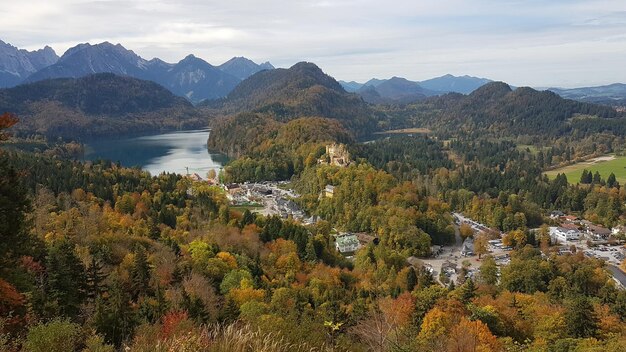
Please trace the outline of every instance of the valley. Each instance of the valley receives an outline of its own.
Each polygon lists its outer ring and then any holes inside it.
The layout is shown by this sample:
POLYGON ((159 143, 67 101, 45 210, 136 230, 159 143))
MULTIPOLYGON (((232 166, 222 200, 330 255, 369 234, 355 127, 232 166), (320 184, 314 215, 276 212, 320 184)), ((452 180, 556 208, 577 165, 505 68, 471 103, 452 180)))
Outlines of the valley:
MULTIPOLYGON (((448 74, 430 79, 412 80, 401 77, 345 82, 332 76, 339 59, 318 55, 319 63, 282 58, 283 68, 237 56, 217 66, 190 54, 174 64, 157 58, 148 60, 119 44, 73 44, 59 58, 51 47, 30 51, 0 42, 0 219, 0 351, 101 352, 131 351, 400 352, 553 352, 586 351, 622 352, 626 342, 626 112, 619 108, 622 85, 542 90, 473 76, 448 74)), ((248 52, 262 58, 275 43, 273 32, 249 32, 206 26, 195 32, 189 16, 183 43, 166 46, 170 58, 214 30, 203 53, 232 57, 231 43, 263 37, 262 45, 251 45, 248 52)), ((312 18, 347 4, 301 4, 312 18)), ((400 69, 416 74, 408 65, 389 60, 389 66, 360 78, 400 69)), ((274 26, 274 6, 268 3, 263 26, 274 26)), ((433 62, 415 60, 418 69, 434 68, 433 62)), ((215 16, 251 11, 242 6, 215 16)), ((307 26, 284 22, 294 33, 307 26)), ((316 44, 329 51, 335 44, 325 41, 316 44)), ((129 16, 144 8, 128 7, 129 16)))

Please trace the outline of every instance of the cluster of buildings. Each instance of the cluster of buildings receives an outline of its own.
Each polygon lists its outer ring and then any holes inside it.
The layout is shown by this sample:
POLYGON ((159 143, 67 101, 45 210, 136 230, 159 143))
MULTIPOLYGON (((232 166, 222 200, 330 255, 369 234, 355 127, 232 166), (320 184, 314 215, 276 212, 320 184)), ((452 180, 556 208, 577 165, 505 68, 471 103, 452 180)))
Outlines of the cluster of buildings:
POLYGON ((594 241, 605 241, 610 239, 610 237, 618 235, 624 231, 624 227, 617 227, 610 229, 594 224, 587 220, 582 220, 573 215, 567 215, 559 211, 553 211, 549 217, 560 224, 557 226, 550 227, 550 235, 553 242, 564 243, 586 239, 594 241))
POLYGON ((227 193, 227 196, 233 205, 244 205, 257 206, 261 209, 255 211, 264 215, 278 215, 282 218, 290 218, 306 223, 314 223, 316 219, 306 216, 306 213, 292 200, 300 197, 292 190, 279 188, 280 182, 263 182, 261 183, 227 184, 223 186, 227 193))

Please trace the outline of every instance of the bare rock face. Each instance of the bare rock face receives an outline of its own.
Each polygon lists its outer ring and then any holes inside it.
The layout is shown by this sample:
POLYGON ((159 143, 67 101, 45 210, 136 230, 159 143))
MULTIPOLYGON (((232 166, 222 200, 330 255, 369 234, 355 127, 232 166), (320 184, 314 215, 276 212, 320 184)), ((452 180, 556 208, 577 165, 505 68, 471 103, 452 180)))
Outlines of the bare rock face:
POLYGON ((59 58, 56 54, 53 49, 47 46, 39 50, 30 52, 13 46, 0 40, 0 88, 11 87, 16 85, 23 81, 25 78, 39 70, 56 63, 59 58))
POLYGON ((119 44, 104 42, 99 44, 84 43, 68 49, 58 61, 31 74, 23 81, 27 83, 56 78, 77 78, 99 73, 111 73, 122 76, 127 76, 155 82, 165 87, 175 94, 184 97, 195 103, 205 100, 212 100, 224 97, 229 93, 244 79, 261 70, 273 68, 269 62, 259 65, 245 58, 235 58, 220 66, 214 66, 201 59, 191 55, 176 63, 168 63, 156 58, 148 61, 119 44))

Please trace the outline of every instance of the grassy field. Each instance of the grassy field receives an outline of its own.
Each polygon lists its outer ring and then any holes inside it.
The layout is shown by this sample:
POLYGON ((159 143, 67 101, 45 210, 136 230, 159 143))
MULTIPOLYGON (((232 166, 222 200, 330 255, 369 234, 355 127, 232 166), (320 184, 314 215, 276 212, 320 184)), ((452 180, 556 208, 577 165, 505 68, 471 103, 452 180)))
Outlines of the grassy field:
POLYGON ((255 203, 249 203, 251 204, 239 205, 235 206, 231 206, 230 209, 236 210, 242 212, 246 210, 247 209, 251 211, 259 210, 264 208, 265 207, 261 204, 255 203))
MULTIPOLYGON (((526 151, 526 149, 530 150, 530 153, 534 155, 537 155, 540 149, 538 147, 531 145, 526 145, 522 144, 516 146, 516 149, 520 151, 526 151)), ((547 147, 540 148, 542 149, 545 150, 550 149, 547 147)))
POLYGON ((431 133, 431 130, 430 130, 426 128, 408 128, 404 129, 390 130, 381 132, 377 132, 374 134, 380 134, 384 135, 389 134, 426 134, 431 133))
POLYGON ((602 157, 593 159, 546 172, 549 178, 554 178, 559 173, 565 173, 570 184, 579 182, 583 170, 586 169, 592 173, 599 172, 603 179, 605 179, 613 172, 620 184, 626 184, 626 156, 617 156, 609 155, 602 157))

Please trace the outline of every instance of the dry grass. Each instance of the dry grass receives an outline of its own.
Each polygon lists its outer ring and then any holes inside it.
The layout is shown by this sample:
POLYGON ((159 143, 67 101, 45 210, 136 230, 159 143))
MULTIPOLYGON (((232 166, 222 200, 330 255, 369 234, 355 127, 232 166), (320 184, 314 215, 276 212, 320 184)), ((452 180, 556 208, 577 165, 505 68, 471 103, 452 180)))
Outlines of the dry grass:
POLYGON ((133 351, 176 352, 194 352, 198 351, 217 352, 309 352, 324 351, 324 349, 313 348, 305 344, 292 344, 285 341, 284 339, 271 334, 264 334, 248 325, 234 324, 226 326, 214 326, 188 332, 188 333, 155 342, 155 345, 149 346, 134 346, 129 350, 133 351))

